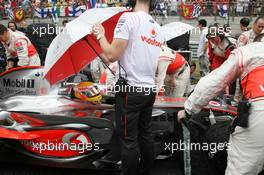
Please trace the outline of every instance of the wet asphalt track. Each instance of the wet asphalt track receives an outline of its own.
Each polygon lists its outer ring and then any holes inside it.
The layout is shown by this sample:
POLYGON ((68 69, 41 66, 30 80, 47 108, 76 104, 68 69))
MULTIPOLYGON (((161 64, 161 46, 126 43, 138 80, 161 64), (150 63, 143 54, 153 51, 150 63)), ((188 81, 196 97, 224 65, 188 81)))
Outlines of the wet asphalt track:
MULTIPOLYGON (((0 162, 0 175, 118 175, 121 173, 117 171, 114 172, 108 171, 83 170, 69 169, 64 168, 51 168, 47 167, 31 166, 28 165, 10 164, 0 162)), ((153 175, 182 175, 182 174, 179 167, 173 158, 170 158, 166 160, 156 160, 153 175)))

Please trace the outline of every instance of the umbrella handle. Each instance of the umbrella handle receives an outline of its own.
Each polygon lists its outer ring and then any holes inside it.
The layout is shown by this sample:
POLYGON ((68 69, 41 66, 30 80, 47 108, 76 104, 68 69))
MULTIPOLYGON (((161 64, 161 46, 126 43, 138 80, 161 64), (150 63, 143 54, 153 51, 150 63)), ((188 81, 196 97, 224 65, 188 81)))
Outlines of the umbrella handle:
POLYGON ((105 63, 103 59, 100 55, 91 44, 85 36, 84 39, 87 43, 92 49, 101 60, 103 63, 109 70, 112 74, 113 75, 115 76, 115 74, 109 66, 105 63))

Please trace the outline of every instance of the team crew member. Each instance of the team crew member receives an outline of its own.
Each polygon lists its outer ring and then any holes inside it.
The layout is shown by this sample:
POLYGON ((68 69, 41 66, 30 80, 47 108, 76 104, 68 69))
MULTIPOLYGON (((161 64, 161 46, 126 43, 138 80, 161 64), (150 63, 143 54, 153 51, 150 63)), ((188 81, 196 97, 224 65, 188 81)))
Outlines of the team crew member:
POLYGON ((208 52, 210 64, 210 70, 212 71, 217 68, 227 59, 230 54, 230 53, 235 47, 235 42, 232 38, 225 36, 225 31, 224 33, 223 28, 219 27, 213 25, 208 28, 208 33, 206 36, 209 42, 208 43, 208 52))
POLYGON ((190 68, 188 63, 182 55, 178 53, 176 53, 176 57, 174 61, 169 65, 167 70, 167 74, 165 78, 165 95, 173 97, 183 97, 186 90, 188 86, 188 82, 190 81, 190 68))
POLYGON ((37 52, 35 48, 27 37, 21 33, 13 32, 12 31, 7 29, 4 25, 0 24, 0 40, 4 46, 6 51, 7 61, 7 66, 6 68, 7 70, 11 68, 15 67, 15 59, 18 58, 17 66, 40 66, 40 59, 37 52))
POLYGON ((240 47, 248 44, 253 42, 254 38, 258 35, 261 34, 264 28, 264 16, 261 16, 259 17, 255 20, 251 30, 244 32, 241 34, 237 42, 237 46, 240 47))
POLYGON ((206 38, 207 32, 208 34, 207 22, 205 19, 202 19, 198 21, 198 27, 200 31, 201 34, 200 35, 199 43, 197 51, 197 55, 199 59, 200 71, 200 76, 202 77, 208 74, 209 72, 209 63, 210 65, 208 58, 207 49, 208 43, 208 39, 206 38))
MULTIPOLYGON (((227 164, 226 175, 256 175, 261 171, 264 164, 264 141, 262 133, 264 132, 264 117, 263 119, 264 111, 264 81, 263 77, 264 71, 264 54, 263 50, 264 46, 264 37, 261 42, 255 42, 239 48, 233 51, 226 62, 223 65, 206 76, 199 81, 194 91, 184 104, 185 110, 179 111, 178 116, 178 120, 185 118, 187 114, 194 114, 199 113, 204 106, 208 104, 210 100, 218 94, 236 78, 241 78, 241 83, 242 91, 246 99, 248 99, 251 103, 251 107, 249 110, 249 117, 248 128, 236 127, 234 132, 229 139, 231 149, 228 152, 228 160, 227 164)), ((244 109, 242 113, 247 113, 244 109)))
POLYGON ((166 96, 177 97, 182 97, 184 94, 188 86, 188 84, 190 80, 190 68, 187 61, 185 59, 181 54, 174 51, 167 47, 163 46, 162 45, 162 50, 160 54, 157 74, 156 83, 160 90, 158 91, 162 92, 165 88, 165 94, 166 96), (164 89, 163 90, 163 85, 165 85, 164 89))
POLYGON ((117 129, 121 142, 122 175, 136 175, 141 173, 146 175, 150 174, 154 159, 154 149, 153 140, 151 132, 151 122, 152 110, 155 99, 155 74, 157 67, 159 55, 161 49, 161 45, 165 42, 165 37, 159 24, 155 22, 149 14, 149 10, 155 6, 149 1, 151 0, 137 0, 134 7, 133 12, 127 12, 121 15, 114 32, 114 39, 110 45, 104 36, 105 32, 103 26, 99 24, 94 25, 93 32, 96 36, 102 48, 106 63, 107 62, 114 62, 118 60, 120 61, 120 70, 119 75, 124 78, 119 78, 118 85, 125 84, 127 88, 125 92, 123 91, 116 93, 116 121, 117 129), (139 156, 141 156, 140 163, 139 162, 139 156))

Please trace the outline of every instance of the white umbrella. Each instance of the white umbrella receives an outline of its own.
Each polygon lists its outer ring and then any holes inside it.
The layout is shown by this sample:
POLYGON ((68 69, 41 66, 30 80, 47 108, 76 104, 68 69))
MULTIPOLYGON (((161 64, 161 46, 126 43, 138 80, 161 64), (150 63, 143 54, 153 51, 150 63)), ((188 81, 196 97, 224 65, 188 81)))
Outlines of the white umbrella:
POLYGON ((181 22, 172 22, 170 23, 169 23, 163 26, 162 27, 164 33, 166 38, 166 41, 168 41, 185 33, 194 29, 196 28, 188 24, 181 22))
POLYGON ((111 7, 109 8, 95 8, 85 11, 84 13, 74 20, 66 24, 66 29, 68 34, 69 33, 71 38, 73 42, 75 42, 82 38, 91 32, 92 28, 92 27, 96 22, 100 22, 101 23, 111 17, 120 12, 128 10, 124 7, 111 7))

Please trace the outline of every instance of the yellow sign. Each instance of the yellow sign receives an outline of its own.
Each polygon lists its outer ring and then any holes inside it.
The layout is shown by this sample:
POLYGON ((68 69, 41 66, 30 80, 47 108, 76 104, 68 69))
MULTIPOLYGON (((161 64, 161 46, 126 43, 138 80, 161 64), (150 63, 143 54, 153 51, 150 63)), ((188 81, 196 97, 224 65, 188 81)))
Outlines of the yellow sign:
POLYGON ((188 16, 190 12, 189 11, 189 7, 188 9, 185 5, 183 8, 183 12, 184 16, 188 16))
POLYGON ((17 22, 19 22, 23 20, 25 15, 25 14, 23 9, 15 9, 14 12, 14 18, 16 19, 13 19, 17 22))

